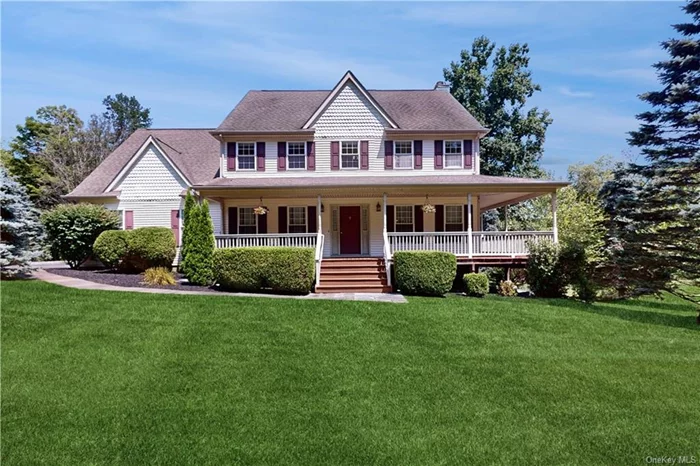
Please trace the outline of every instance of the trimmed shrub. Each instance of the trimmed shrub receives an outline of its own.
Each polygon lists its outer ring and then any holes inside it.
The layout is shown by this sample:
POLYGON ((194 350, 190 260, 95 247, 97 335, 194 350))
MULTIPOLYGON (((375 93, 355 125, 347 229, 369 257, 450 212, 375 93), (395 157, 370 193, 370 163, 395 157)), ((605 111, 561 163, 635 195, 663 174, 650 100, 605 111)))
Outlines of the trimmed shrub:
POLYGON ((215 241, 213 231, 213 226, 209 210, 208 202, 204 200, 201 204, 195 203, 189 207, 189 212, 185 219, 183 235, 187 240, 182 249, 187 251, 182 260, 180 268, 190 283, 198 285, 210 285, 214 281, 213 262, 213 254, 215 247, 215 241))
POLYGON ((315 271, 314 250, 310 248, 270 247, 251 248, 218 249, 214 251, 213 258, 216 281, 222 288, 237 291, 259 291, 265 289, 270 289, 276 292, 301 294, 310 292, 314 286, 315 271))
POLYGON ((126 260, 127 266, 137 271, 144 271, 149 268, 154 267, 171 267, 176 254, 176 245, 175 238, 172 232, 169 228, 161 227, 146 227, 133 230, 129 233, 128 249, 126 260))
POLYGON ((488 275, 484 273, 469 273, 464 275, 463 279, 465 284, 466 292, 467 296, 479 297, 483 297, 488 294, 489 290, 489 282, 488 275))
POLYGON ((95 257, 107 267, 111 269, 115 269, 121 267, 128 251, 128 243, 130 231, 124 230, 109 230, 101 233, 97 238, 93 246, 93 252, 95 257))
POLYGON ((457 268, 456 259, 453 254, 433 251, 403 251, 394 253, 394 263, 396 283, 400 292, 409 295, 444 296, 452 287, 457 268))
POLYGON ((120 219, 117 213, 108 210, 100 205, 81 203, 83 204, 68 204, 60 205, 42 215, 42 221, 53 257, 63 260, 72 268, 77 268, 91 256, 93 244, 97 238, 103 231, 119 229, 120 219))
POLYGON ((527 267, 528 282, 533 293, 538 297, 553 298, 561 297, 563 295, 567 282, 566 278, 562 272, 559 259, 560 249, 558 245, 552 242, 546 241, 532 241, 528 243, 529 256, 527 267))
POLYGON ((511 297, 517 295, 517 289, 515 285, 512 281, 508 280, 504 280, 499 282, 498 289, 498 294, 502 296, 511 297))
POLYGON ((144 273, 144 278, 143 283, 150 285, 176 285, 176 280, 174 275, 168 268, 162 267, 154 267, 147 269, 144 273))
POLYGON ((183 224, 180 251, 180 270, 183 274, 185 273, 183 265, 186 263, 186 257, 189 251, 191 226, 192 222, 190 220, 194 214, 193 210, 197 207, 196 201, 189 188, 188 190, 185 199, 183 214, 183 224))

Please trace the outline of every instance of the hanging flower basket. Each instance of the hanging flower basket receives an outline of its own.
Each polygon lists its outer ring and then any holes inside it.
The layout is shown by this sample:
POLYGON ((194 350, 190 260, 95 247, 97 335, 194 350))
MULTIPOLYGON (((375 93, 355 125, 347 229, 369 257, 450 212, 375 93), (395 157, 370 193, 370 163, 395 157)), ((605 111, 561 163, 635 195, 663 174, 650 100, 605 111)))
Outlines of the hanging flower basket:
POLYGON ((422 211, 425 213, 430 214, 434 214, 436 211, 436 209, 434 205, 427 203, 422 206, 422 211))
POLYGON ((258 206, 253 209, 255 215, 265 215, 268 213, 268 209, 266 207, 262 206, 258 206))

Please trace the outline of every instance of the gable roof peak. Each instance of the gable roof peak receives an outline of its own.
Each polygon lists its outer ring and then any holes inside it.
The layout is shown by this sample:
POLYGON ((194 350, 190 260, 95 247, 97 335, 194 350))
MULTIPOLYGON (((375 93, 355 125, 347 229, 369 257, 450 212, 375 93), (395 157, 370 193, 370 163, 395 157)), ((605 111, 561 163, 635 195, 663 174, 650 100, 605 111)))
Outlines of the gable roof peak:
POLYGON ((301 128, 304 129, 310 129, 313 124, 348 83, 352 83, 389 124, 392 129, 399 129, 398 125, 395 121, 367 90, 351 71, 348 69, 340 80, 329 93, 321 104, 301 128))

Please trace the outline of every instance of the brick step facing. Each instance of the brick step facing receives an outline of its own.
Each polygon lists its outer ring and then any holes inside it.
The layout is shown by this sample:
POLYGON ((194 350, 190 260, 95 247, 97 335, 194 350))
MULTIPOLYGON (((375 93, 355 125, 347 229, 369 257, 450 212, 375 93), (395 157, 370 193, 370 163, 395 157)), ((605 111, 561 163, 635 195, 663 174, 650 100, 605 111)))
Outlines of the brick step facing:
POLYGON ((331 258, 323 260, 321 264, 320 283, 316 289, 316 293, 384 293, 391 292, 391 288, 387 284, 386 269, 382 258, 331 258))

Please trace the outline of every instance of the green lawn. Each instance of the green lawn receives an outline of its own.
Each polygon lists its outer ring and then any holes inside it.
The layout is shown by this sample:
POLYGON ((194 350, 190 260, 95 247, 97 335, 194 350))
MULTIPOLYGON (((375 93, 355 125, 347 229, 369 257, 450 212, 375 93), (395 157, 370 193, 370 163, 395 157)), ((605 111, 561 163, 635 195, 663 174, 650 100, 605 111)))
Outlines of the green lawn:
POLYGON ((63 465, 96 464, 444 464, 467 463, 524 464, 646 464, 646 457, 693 455, 700 461, 700 335, 692 308, 674 299, 635 301, 588 306, 567 301, 490 298, 411 299, 403 304, 156 295, 73 290, 38 282, 3 282, 2 291, 2 465, 52 464, 63 465))

